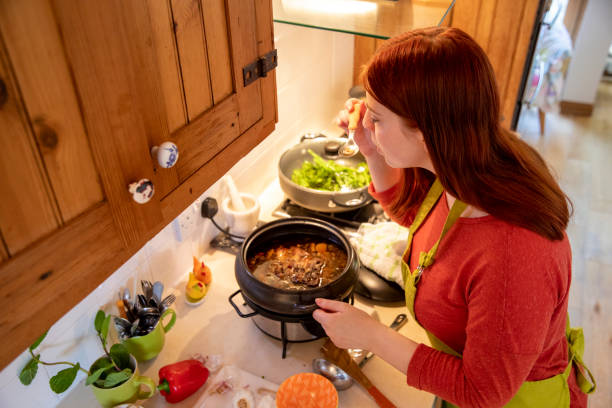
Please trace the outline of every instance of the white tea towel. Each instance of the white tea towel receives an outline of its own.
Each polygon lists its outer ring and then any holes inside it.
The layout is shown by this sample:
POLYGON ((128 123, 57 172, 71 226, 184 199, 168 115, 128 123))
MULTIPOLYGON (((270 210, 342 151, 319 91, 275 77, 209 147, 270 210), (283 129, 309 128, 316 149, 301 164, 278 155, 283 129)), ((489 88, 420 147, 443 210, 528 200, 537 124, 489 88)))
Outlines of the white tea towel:
POLYGON ((351 234, 349 240, 357 252, 360 260, 363 265, 372 270, 385 279, 396 282, 402 287, 404 286, 401 269, 401 258, 406 247, 409 233, 408 228, 403 227, 393 222, 382 222, 377 224, 363 223, 355 234, 351 234))

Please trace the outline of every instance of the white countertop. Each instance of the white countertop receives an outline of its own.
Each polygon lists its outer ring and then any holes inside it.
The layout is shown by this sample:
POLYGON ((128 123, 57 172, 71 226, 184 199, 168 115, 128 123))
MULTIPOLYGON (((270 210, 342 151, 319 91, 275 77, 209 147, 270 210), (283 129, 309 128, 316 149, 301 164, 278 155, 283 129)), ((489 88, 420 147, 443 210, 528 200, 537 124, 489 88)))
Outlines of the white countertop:
MULTIPOLYGON (((213 281, 203 303, 194 307, 184 303, 184 280, 175 284, 175 291, 180 294, 172 307, 176 310, 177 318, 176 324, 166 335, 166 343, 160 355, 152 360, 139 364, 140 373, 150 377, 157 383, 159 370, 162 366, 188 358, 197 353, 202 355, 217 354, 221 355, 225 364, 231 364, 274 383, 278 384, 291 375, 302 372, 311 372, 312 359, 322 357, 319 350, 325 339, 302 343, 290 343, 287 348, 287 357, 282 359, 282 343, 262 333, 249 318, 240 318, 228 301, 229 296, 239 288, 234 275, 234 256, 225 252, 211 249, 201 258, 212 271, 213 281)), ((405 375, 375 356, 363 367, 363 372, 380 391, 398 407, 429 408, 433 401, 433 395, 407 386, 405 375)), ((381 305, 372 303, 356 294, 354 304, 370 313, 375 311, 382 323, 389 325, 398 313, 406 313, 405 305, 398 303, 381 305)), ((376 407, 375 402, 363 388, 356 383, 350 389, 339 392, 340 407, 376 407)), ((260 219, 267 221, 274 219, 270 215, 284 197, 276 180, 259 196, 262 209, 260 219)), ((96 402, 90 390, 84 386, 62 401, 61 406, 96 406, 96 402)), ((401 328, 400 332, 418 342, 428 343, 426 336, 409 315, 407 324, 401 328)), ((180 403, 171 405, 177 407, 192 407, 200 398, 205 387, 201 387, 196 393, 180 403)), ((163 407, 168 405, 161 394, 157 393, 150 399, 142 403, 146 407, 163 407)), ((241 297, 237 296, 236 301, 242 301, 241 297)))

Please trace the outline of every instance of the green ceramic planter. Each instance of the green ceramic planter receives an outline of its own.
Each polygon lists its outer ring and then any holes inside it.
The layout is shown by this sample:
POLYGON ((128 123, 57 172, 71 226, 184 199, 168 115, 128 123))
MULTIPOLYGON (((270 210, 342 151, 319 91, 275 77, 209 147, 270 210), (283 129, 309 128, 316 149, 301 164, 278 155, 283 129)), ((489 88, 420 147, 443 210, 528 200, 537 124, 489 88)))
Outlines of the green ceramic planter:
POLYGON ((97 387, 93 383, 90 386, 96 398, 101 405, 106 408, 113 407, 120 404, 133 402, 138 400, 142 400, 150 398, 154 395, 156 388, 154 381, 148 377, 139 375, 136 359, 130 355, 130 361, 133 371, 132 377, 127 381, 116 387, 106 389, 97 387), (142 390, 140 386, 144 386, 149 389, 146 391, 142 390))

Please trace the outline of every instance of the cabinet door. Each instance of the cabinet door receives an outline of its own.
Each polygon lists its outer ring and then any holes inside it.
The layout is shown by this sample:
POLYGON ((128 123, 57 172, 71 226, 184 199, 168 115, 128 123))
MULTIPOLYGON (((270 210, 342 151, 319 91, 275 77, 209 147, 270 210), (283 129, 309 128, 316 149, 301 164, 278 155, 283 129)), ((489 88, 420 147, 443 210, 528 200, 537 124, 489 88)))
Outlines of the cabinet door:
POLYGON ((0 162, 3 170, 0 179, 0 194, 3 198, 0 207, 0 229, 9 255, 13 256, 43 236, 53 232, 103 200, 103 195, 80 113, 68 66, 51 7, 46 0, 24 0, 0 2, 0 32, 7 50, 1 52, 3 62, 0 75, 7 86, 7 102, 0 110, 1 143, 0 162))
MULTIPOLYGON (((242 82, 242 67, 256 60, 260 53, 260 48, 272 46, 272 26, 269 0, 112 0, 101 2, 85 2, 70 0, 55 0, 55 10, 78 88, 94 154, 113 215, 127 245, 140 244, 173 218, 215 180, 208 171, 206 176, 192 178, 241 136, 255 127, 257 135, 242 145, 242 155, 261 140, 263 122, 275 123, 275 99, 264 95, 262 80, 245 87, 242 82), (149 154, 151 147, 167 140, 175 142, 179 148, 179 161, 172 169, 160 169, 149 154), (156 190, 155 199, 143 205, 133 203, 126 189, 128 184, 142 178, 153 180, 156 190), (182 194, 170 199, 170 195, 188 181, 190 185, 188 195, 182 194), (163 207, 167 209, 162 213, 161 200, 170 200, 163 207)), ((239 159, 235 151, 224 161, 226 165, 239 159)), ((274 90, 274 81, 265 83, 268 93, 274 90)))
POLYGON ((273 48, 271 0, 9 0, 0 2, 0 76, 6 92, 0 92, 0 139, 9 147, 0 153, 0 230, 4 238, 0 250, 0 309, 14 311, 0 318, 0 337, 11 337, 0 358, 0 368, 9 363, 57 320, 89 293, 273 130, 276 120, 276 95, 274 71, 245 87, 242 81, 242 67, 273 48), (171 169, 159 169, 149 154, 152 146, 168 140, 178 143, 180 151, 179 163, 171 169), (129 183, 147 177, 158 187, 152 201, 137 205, 126 190, 129 183), (17 231, 17 238, 29 234, 17 254, 7 242, 7 231, 17 231), (51 132, 58 143, 50 149, 45 141, 51 132), (78 180, 91 180, 84 187, 78 180))

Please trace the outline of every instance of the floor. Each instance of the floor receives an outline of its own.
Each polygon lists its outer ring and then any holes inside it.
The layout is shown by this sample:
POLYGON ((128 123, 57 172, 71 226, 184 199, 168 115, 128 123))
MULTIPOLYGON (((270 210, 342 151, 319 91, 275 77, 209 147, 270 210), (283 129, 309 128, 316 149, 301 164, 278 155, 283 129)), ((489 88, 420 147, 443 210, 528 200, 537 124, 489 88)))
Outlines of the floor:
POLYGON ((573 277, 569 303, 571 326, 583 326, 585 337, 585 349, 584 360, 597 380, 597 391, 589 397, 589 407, 612 407, 612 204, 612 82, 602 81, 598 90, 594 111, 591 117, 564 116, 556 114, 547 114, 544 135, 540 135, 537 110, 525 110, 521 115, 517 129, 523 138, 539 150, 559 178, 561 186, 573 202, 574 213, 567 231, 573 249, 573 277))

